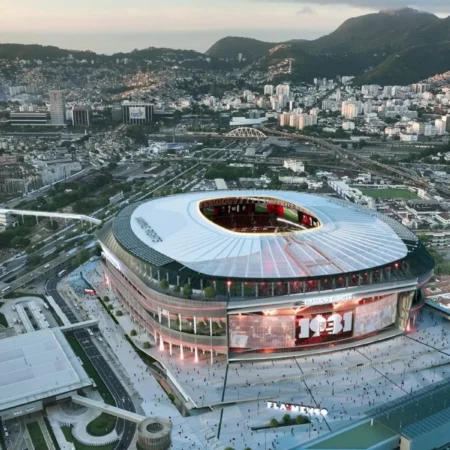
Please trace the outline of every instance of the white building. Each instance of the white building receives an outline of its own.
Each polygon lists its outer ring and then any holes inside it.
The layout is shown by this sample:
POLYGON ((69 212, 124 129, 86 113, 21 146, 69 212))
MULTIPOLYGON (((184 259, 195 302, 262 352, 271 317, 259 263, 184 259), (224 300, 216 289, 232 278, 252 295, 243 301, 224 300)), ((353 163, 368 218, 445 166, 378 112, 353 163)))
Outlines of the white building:
POLYGON ((264 88, 264 94, 272 96, 274 93, 274 86, 272 85, 265 85, 264 88))
POLYGON ((276 94, 279 95, 283 95, 289 97, 290 95, 290 86, 286 84, 281 84, 276 87, 276 94))
POLYGON ((318 125, 317 124, 317 116, 313 115, 309 115, 305 113, 301 114, 299 114, 298 127, 299 130, 301 130, 308 126, 318 125))
POLYGON ((343 130, 348 131, 354 130, 355 128, 355 123, 351 121, 344 121, 342 124, 342 126, 343 130))
POLYGON ((437 136, 436 135, 436 128, 434 124, 428 123, 424 125, 424 136, 431 137, 437 136))
POLYGON ((356 102, 346 101, 342 103, 342 108, 341 112, 342 116, 348 119, 353 119, 357 117, 360 113, 360 102, 356 102))
POLYGON ((305 172, 305 166, 303 162, 299 160, 291 159, 286 159, 288 160, 284 160, 283 167, 288 169, 291 170, 296 173, 300 173, 305 172))

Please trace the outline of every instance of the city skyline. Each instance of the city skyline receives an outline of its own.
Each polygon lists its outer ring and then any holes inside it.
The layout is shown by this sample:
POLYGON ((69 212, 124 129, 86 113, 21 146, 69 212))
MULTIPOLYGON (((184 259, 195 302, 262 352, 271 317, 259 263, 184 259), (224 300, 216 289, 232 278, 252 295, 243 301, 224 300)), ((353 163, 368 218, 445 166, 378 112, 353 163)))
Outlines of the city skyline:
POLYGON ((21 3, 4 5, 0 22, 0 42, 31 44, 53 45, 78 50, 91 50, 102 53, 111 53, 153 46, 196 50, 204 52, 219 39, 229 35, 241 36, 276 42, 292 39, 314 39, 331 32, 349 18, 375 12, 381 9, 409 6, 428 11, 443 17, 450 13, 450 5, 441 0, 406 2, 399 0, 320 0, 314 3, 304 0, 273 1, 269 0, 232 0, 226 3, 221 3, 214 0, 175 0, 162 4, 137 0, 131 8, 115 0, 108 2, 101 0, 93 4, 84 0, 68 6, 52 0, 43 0, 38 7, 30 0, 21 3))

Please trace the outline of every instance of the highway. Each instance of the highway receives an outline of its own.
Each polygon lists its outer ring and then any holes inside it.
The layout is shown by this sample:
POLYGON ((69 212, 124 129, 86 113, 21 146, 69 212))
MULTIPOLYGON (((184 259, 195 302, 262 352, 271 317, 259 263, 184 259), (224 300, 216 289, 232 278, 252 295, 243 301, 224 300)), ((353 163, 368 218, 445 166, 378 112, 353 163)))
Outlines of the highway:
MULTIPOLYGON (((93 340, 86 330, 74 331, 74 335, 80 345, 104 382, 116 402, 116 406, 128 411, 136 412, 135 407, 128 393, 98 349, 93 340)), ((116 424, 116 431, 120 438, 114 450, 126 450, 130 446, 136 431, 136 424, 122 419, 117 419, 116 424)), ((79 321, 71 309, 63 298, 59 293, 57 289, 58 278, 54 277, 49 279, 46 285, 47 295, 52 296, 55 301, 65 314, 71 323, 78 323, 79 321)))

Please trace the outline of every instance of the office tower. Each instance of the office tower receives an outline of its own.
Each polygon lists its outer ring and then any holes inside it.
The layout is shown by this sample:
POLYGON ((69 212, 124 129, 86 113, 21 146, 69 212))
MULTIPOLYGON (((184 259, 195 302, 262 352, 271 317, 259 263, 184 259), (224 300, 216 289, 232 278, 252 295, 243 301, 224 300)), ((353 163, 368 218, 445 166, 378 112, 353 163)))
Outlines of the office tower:
POLYGON ((138 102, 134 102, 124 101, 122 104, 122 109, 123 123, 127 125, 150 124, 153 120, 153 105, 150 103, 138 102))
POLYGON ((92 122, 91 111, 89 107, 74 106, 72 110, 72 125, 75 126, 90 126, 92 122))
POLYGON ((65 125, 65 112, 63 91, 59 90, 50 90, 49 93, 50 106, 51 124, 56 125, 65 125))

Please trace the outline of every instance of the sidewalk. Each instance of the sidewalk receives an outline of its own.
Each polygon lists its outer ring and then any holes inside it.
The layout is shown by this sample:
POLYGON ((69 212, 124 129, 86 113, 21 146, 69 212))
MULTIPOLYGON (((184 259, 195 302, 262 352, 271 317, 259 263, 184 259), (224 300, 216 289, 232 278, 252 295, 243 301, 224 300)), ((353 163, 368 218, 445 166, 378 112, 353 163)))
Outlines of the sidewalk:
MULTIPOLYGON (((172 446, 174 450, 196 449, 201 450, 206 448, 190 428, 186 420, 172 403, 156 379, 149 371, 147 367, 124 337, 124 330, 114 322, 97 299, 85 297, 84 301, 88 311, 99 320, 99 327, 105 339, 120 362, 123 370, 131 382, 134 389, 140 396, 142 400, 141 408, 146 416, 159 416, 170 419, 173 423, 172 446)), ((100 296, 108 295, 114 301, 114 294, 101 284, 102 277, 95 271, 99 263, 95 262, 82 266, 83 274, 96 289, 100 296)))

